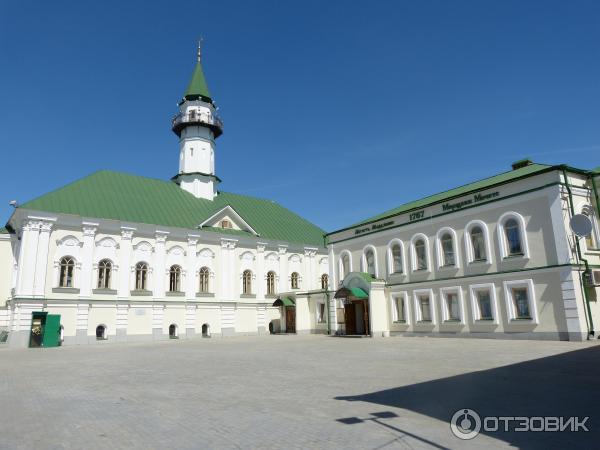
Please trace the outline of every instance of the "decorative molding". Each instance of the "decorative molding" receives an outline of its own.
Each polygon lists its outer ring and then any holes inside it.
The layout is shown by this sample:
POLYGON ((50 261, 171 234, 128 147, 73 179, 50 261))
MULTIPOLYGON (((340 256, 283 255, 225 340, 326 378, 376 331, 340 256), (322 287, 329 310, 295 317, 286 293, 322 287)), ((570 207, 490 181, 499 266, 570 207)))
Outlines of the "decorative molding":
POLYGON ((167 238, 170 233, 165 231, 156 231, 155 236, 156 243, 160 243, 163 244, 166 242, 167 238))
POLYGON ((221 238, 221 247, 224 249, 228 249, 232 250, 235 249, 238 241, 237 239, 233 239, 221 238))
POLYGON ((278 244, 278 253, 281 255, 286 254, 289 246, 280 244, 279 246, 278 244))
POLYGON ((136 229, 135 228, 127 227, 121 227, 121 239, 124 240, 131 240, 136 229))

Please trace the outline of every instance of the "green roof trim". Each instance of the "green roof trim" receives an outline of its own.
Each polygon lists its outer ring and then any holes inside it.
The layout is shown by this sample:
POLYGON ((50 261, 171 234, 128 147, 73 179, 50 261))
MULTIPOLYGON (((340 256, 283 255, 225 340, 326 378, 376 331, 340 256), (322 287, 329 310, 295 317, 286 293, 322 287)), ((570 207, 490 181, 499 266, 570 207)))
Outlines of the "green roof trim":
POLYGON ((205 231, 257 238, 245 231, 209 227, 197 228, 201 223, 229 204, 259 235, 262 239, 302 244, 324 248, 323 230, 279 204, 268 200, 220 191, 213 201, 196 198, 190 193, 182 189, 175 182, 137 176, 104 169, 23 204, 19 208, 32 210, 66 214, 89 218, 108 219, 131 223, 141 223, 188 229, 201 233, 205 231))
POLYGON ((0 227, 0 234, 10 234, 7 228, 5 227, 0 227))
POLYGON ((206 81, 203 71, 202 66, 199 60, 196 65, 190 82, 184 94, 183 98, 187 100, 195 100, 199 98, 212 102, 212 100, 206 81))
POLYGON ((278 298, 273 304, 272 306, 284 306, 291 307, 295 306, 295 301, 290 297, 281 297, 283 298, 278 298))
POLYGON ((353 288, 349 288, 349 290, 352 296, 361 299, 368 298, 369 296, 363 289, 356 287, 351 287, 353 288))
POLYGON ((389 217, 404 213, 414 209, 418 209, 456 197, 459 197, 471 192, 486 189, 503 183, 554 169, 557 166, 553 166, 542 164, 533 163, 526 166, 461 186, 411 202, 402 205, 344 228, 328 233, 328 236, 342 231, 373 222, 389 217))

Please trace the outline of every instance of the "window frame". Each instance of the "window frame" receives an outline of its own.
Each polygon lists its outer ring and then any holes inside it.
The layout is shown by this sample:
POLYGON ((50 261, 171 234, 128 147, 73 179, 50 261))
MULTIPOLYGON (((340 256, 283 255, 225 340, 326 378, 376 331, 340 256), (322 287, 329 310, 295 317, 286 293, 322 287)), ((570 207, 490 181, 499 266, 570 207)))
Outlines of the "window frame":
POLYGON ((344 250, 340 252, 338 262, 338 269, 339 283, 341 284, 347 275, 353 271, 352 260, 351 254, 349 250, 344 250), (348 271, 345 273, 343 260, 346 255, 348 259, 348 271))
POLYGON ((526 279, 522 280, 512 280, 503 282, 504 289, 505 303, 507 313, 507 317, 510 323, 528 323, 539 324, 539 320, 536 303, 534 284, 532 279, 526 279), (512 289, 525 288, 527 292, 528 299, 528 305, 530 314, 530 318, 519 318, 516 314, 516 307, 513 296, 512 289))
POLYGON ((277 276, 275 271, 271 270, 267 272, 265 280, 266 282, 266 295, 276 295, 277 293, 277 282, 276 280, 277 276))
POLYGON ((437 258, 438 269, 456 269, 460 268, 460 258, 458 242, 458 238, 457 234, 455 230, 449 227, 443 227, 437 232, 436 236, 437 258), (452 246, 454 254, 454 265, 446 265, 444 259, 445 261, 445 253, 442 242, 443 237, 447 234, 449 234, 452 241, 452 246))
POLYGON ((411 239, 411 266, 412 272, 417 273, 426 273, 431 272, 431 257, 429 247, 429 240, 427 236, 423 233, 419 233, 414 235, 411 239), (418 260, 416 250, 416 245, 417 241, 422 239, 424 243, 425 259, 426 267, 422 269, 418 268, 418 260))
POLYGON ((299 289, 300 277, 299 273, 294 271, 294 272, 291 273, 290 278, 290 283, 291 289, 299 289))
POLYGON ((183 292, 181 291, 182 286, 183 270, 181 266, 177 264, 172 264, 169 269, 169 287, 168 292, 177 293, 183 292), (173 285, 175 288, 177 289, 173 289, 173 285))
POLYGON ((375 278, 378 278, 379 272, 376 248, 372 245, 368 245, 363 248, 361 259, 361 268, 362 272, 370 274, 369 269, 368 264, 367 256, 367 252, 372 252, 373 258, 373 264, 374 274, 371 274, 375 278))
POLYGON ((465 227, 464 233, 465 247, 465 253, 468 264, 492 264, 491 250, 492 248, 490 240, 489 230, 486 223, 481 220, 471 220, 465 227), (476 260, 474 256, 474 249, 471 232, 474 227, 480 227, 483 234, 483 239, 486 257, 485 259, 480 259, 476 260))
POLYGON ((242 273, 242 295, 252 295, 253 291, 252 290, 252 284, 253 274, 252 270, 248 269, 245 269, 242 273))
POLYGON ((457 324, 464 325, 466 324, 465 317, 465 312, 463 294, 463 289, 459 286, 453 286, 449 287, 440 288, 440 301, 442 305, 442 323, 449 324, 457 324), (447 298, 447 294, 456 294, 458 307, 459 317, 458 319, 452 319, 450 316, 450 311, 448 307, 447 298))
POLYGON ((494 283, 482 283, 478 284, 469 285, 473 324, 488 324, 499 325, 499 317, 496 293, 496 287, 494 283), (477 292, 487 290, 490 294, 490 307, 492 315, 492 319, 481 319, 481 312, 477 295, 477 292))
POLYGON ((144 261, 140 261, 135 264, 134 275, 134 284, 135 290, 141 291, 145 291, 149 290, 147 286, 149 281, 148 279, 149 271, 149 264, 144 261), (140 279, 142 287, 138 287, 138 272, 144 275, 140 279))
POLYGON ((388 276, 395 275, 404 275, 406 272, 406 265, 404 247, 403 242, 399 239, 393 239, 388 243, 387 252, 387 264, 388 276), (395 271, 395 259, 393 253, 393 248, 397 245, 400 249, 400 263, 402 267, 400 271, 395 271))
POLYGON ((323 273, 320 278, 321 285, 321 289, 324 290, 328 290, 329 288, 329 276, 327 273, 323 273))
POLYGON ((199 276, 198 285, 198 293, 210 293, 210 268, 206 266, 202 266, 198 271, 198 278, 199 276))
POLYGON ((326 304, 323 302, 316 302, 316 316, 315 318, 316 324, 323 324, 327 323, 326 316, 327 315, 327 311, 326 304), (322 314, 321 312, 321 307, 323 310, 322 314))
POLYGON ((396 292, 391 294, 391 303, 390 301, 392 323, 402 325, 410 325, 411 322, 410 317, 410 309, 408 293, 405 290, 400 292, 396 292), (404 320, 402 320, 398 317, 398 313, 397 309, 396 304, 399 299, 402 299, 404 303, 404 315, 404 320))
POLYGON ((498 237, 501 256, 502 260, 511 259, 524 259, 529 258, 529 250, 525 220, 520 214, 511 211, 503 214, 498 221, 498 237), (512 218, 516 221, 519 228, 519 233, 522 253, 510 254, 509 245, 505 227, 506 222, 512 218))
POLYGON ((413 291, 415 322, 416 325, 436 325, 435 303, 435 299, 433 289, 421 289, 413 291), (430 321, 423 320, 421 314, 420 297, 424 295, 429 296, 430 321))
POLYGON ((75 288, 75 270, 77 263, 74 257, 69 255, 65 255, 59 259, 58 288, 75 288), (70 285, 69 283, 63 284, 63 277, 65 281, 66 280, 70 280, 70 285), (65 273, 63 275, 63 268, 65 269, 65 273), (69 269, 70 271, 70 279, 69 276, 69 269))
POLYGON ((586 251, 596 252, 600 251, 600 226, 598 222, 598 215, 594 207, 590 204, 586 204, 581 207, 581 213, 589 218, 591 222, 592 226, 592 230, 590 235, 584 237, 586 251), (591 238, 592 245, 589 245, 588 238, 591 238))
POLYGON ((114 267, 113 261, 107 258, 104 258, 98 262, 97 269, 97 280, 96 285, 97 289, 110 290, 112 283, 114 267), (101 276, 102 272, 105 275, 101 276), (108 278, 106 275, 108 272, 108 278), (104 267, 101 266, 104 264, 104 267))

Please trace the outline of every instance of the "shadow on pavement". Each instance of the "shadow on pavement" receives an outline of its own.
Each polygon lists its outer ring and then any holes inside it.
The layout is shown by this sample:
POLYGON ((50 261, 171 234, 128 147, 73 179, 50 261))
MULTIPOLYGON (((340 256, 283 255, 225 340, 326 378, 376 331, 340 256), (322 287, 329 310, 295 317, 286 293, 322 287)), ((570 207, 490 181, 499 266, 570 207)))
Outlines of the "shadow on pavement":
MULTIPOLYGON (((496 431, 480 432, 520 448, 600 448, 600 347, 593 347, 562 354, 491 369, 355 396, 336 397, 336 400, 360 401, 406 409, 450 423, 450 419, 457 410, 468 408, 477 412, 481 417, 498 416, 512 417, 521 416, 569 416, 590 417, 585 424, 589 431, 535 432, 496 431)), ((511 429, 520 424, 511 421, 511 429)), ((460 446, 461 441, 456 437, 456 446, 460 446)), ((407 430, 420 435, 419 430, 407 430)), ((505 426, 499 421, 500 429, 505 426)), ((539 421, 533 424, 538 427, 539 421)))

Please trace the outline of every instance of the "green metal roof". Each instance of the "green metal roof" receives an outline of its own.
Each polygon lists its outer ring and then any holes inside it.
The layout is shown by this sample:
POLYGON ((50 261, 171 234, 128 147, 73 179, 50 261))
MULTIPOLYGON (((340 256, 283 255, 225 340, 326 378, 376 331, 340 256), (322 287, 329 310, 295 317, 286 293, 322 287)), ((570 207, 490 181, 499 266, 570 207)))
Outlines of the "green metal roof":
POLYGON ((283 298, 278 298, 273 304, 272 306, 286 306, 290 307, 295 306, 295 302, 292 298, 288 297, 281 297, 283 298))
POLYGON ((183 97, 188 100, 195 100, 201 97, 202 98, 209 101, 212 101, 211 97, 202 68, 201 62, 199 60, 196 65, 190 82, 185 92, 183 97))
POLYGON ((452 189, 401 205, 401 206, 394 208, 345 228, 326 234, 330 235, 343 230, 379 220, 388 217, 406 212, 410 210, 422 208, 428 205, 456 197, 461 196, 473 191, 478 191, 506 182, 545 171, 553 167, 549 165, 533 163, 524 167, 506 172, 481 180, 452 189))
MULTIPOLYGON (((282 206, 272 201, 220 191, 215 200, 198 199, 173 182, 137 176, 119 172, 104 170, 90 175, 21 205, 19 208, 57 213, 70 214, 83 217, 109 219, 135 223, 143 223, 197 230, 198 225, 229 204, 263 239, 299 243, 319 247, 324 247, 323 230, 282 206)), ((244 236, 255 236, 245 231, 206 227, 200 231, 205 231, 244 236)))
POLYGON ((351 295, 357 298, 363 299, 364 298, 368 298, 369 296, 363 289, 356 287, 351 287, 353 288, 349 288, 351 295))

